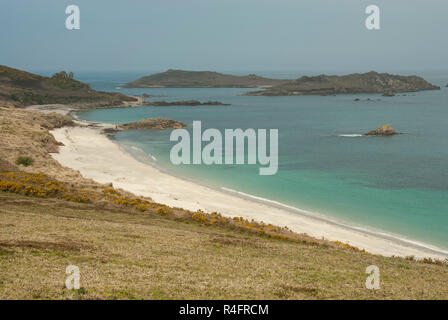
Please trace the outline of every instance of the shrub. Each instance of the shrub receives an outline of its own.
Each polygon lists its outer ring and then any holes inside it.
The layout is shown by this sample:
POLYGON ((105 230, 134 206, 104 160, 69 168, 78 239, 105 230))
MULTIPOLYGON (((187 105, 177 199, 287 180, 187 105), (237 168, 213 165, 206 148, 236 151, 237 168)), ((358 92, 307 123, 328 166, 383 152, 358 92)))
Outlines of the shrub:
POLYGON ((22 165, 26 167, 31 166, 34 162, 34 160, 30 157, 25 157, 21 156, 16 159, 16 164, 18 165, 22 165))

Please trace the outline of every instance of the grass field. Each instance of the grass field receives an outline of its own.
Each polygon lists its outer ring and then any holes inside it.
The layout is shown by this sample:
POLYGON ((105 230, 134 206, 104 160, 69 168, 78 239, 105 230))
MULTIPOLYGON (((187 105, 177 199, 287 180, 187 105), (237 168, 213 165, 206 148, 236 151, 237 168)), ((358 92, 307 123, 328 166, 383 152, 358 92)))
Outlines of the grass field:
POLYGON ((94 204, 74 203, 57 199, 39 199, 0 191, 0 299, 245 299, 448 299, 448 270, 446 266, 429 264, 398 258, 386 258, 348 249, 310 243, 268 238, 247 232, 222 226, 204 225, 199 222, 152 213, 139 213, 126 209, 105 209, 94 204), (372 264, 379 266, 381 274, 381 290, 368 290, 365 286, 365 268, 372 264), (69 264, 79 266, 81 278, 81 290, 69 290, 65 288, 66 268, 69 264))

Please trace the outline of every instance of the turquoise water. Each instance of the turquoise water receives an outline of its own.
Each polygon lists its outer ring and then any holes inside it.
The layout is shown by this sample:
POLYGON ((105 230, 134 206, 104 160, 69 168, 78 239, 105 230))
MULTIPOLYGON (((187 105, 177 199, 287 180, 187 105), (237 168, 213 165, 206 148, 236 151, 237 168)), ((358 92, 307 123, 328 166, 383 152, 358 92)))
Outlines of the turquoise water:
MULTIPOLYGON (((203 128, 231 129, 236 128, 279 128, 279 170, 275 176, 258 176, 258 165, 172 165, 169 160, 169 152, 174 143, 169 141, 169 131, 130 131, 118 133, 114 138, 120 143, 136 147, 157 159, 157 164, 172 173, 218 187, 224 187, 319 213, 352 225, 372 228, 448 249, 448 94, 448 87, 438 91, 420 92, 388 98, 374 95, 305 96, 289 97, 246 97, 240 95, 251 89, 183 89, 179 88, 121 89, 116 87, 121 83, 132 79, 120 78, 111 80, 111 75, 98 79, 87 79, 95 89, 117 91, 129 94, 140 94, 145 93, 164 96, 149 100, 180 100, 184 99, 217 100, 233 105, 228 107, 217 106, 201 107, 143 107, 120 109, 96 110, 79 113, 79 117, 86 120, 115 123, 129 122, 151 117, 167 117, 191 124, 193 120, 201 120, 203 128), (348 137, 343 135, 360 134, 386 123, 391 123, 396 130, 405 134, 391 137, 348 137)), ((448 82, 448 74, 439 74, 425 77, 431 82, 441 86, 448 82)))

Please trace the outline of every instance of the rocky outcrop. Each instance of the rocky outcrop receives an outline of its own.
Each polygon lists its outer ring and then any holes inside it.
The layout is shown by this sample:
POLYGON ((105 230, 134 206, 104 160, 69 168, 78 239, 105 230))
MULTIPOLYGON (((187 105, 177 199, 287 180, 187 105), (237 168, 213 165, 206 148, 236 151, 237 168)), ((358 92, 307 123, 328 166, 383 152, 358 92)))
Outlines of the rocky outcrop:
POLYGON ((364 134, 367 136, 390 136, 398 134, 399 133, 395 131, 390 124, 386 124, 384 125, 383 125, 379 128, 375 130, 370 131, 367 133, 364 134))
POLYGON ((382 95, 383 96, 387 97, 391 97, 395 96, 395 92, 394 94, 393 90, 387 89, 387 91, 386 89, 382 95))
POLYGON ((98 108, 102 106, 123 106, 127 103, 138 101, 135 97, 130 97, 120 93, 114 92, 102 92, 94 90, 87 84, 74 79, 73 73, 67 73, 63 71, 55 74, 51 77, 47 77, 0 65, 0 104, 19 107, 34 105, 65 104, 76 105, 77 110, 83 106, 87 108, 98 108))
POLYGON ((175 129, 179 129, 183 128, 187 126, 185 123, 178 121, 170 119, 164 118, 152 118, 148 119, 144 119, 136 122, 134 122, 118 125, 118 128, 122 130, 129 130, 133 129, 144 130, 156 130, 175 129))
POLYGON ((391 96, 396 93, 403 92, 413 92, 425 90, 440 90, 440 87, 432 85, 419 76, 407 76, 393 75, 385 73, 379 73, 372 71, 364 74, 353 74, 342 76, 334 76, 322 75, 310 77, 304 76, 296 80, 260 91, 254 91, 246 93, 246 95, 265 96, 305 95, 325 95, 344 94, 375 93, 383 94, 386 96, 391 96))
POLYGON ((162 100, 164 101, 145 102, 144 105, 147 106, 206 106, 204 105, 213 106, 217 106, 215 105, 224 106, 228 106, 231 104, 225 104, 221 102, 217 101, 208 101, 203 103, 197 100, 187 100, 179 101, 169 102, 162 100))

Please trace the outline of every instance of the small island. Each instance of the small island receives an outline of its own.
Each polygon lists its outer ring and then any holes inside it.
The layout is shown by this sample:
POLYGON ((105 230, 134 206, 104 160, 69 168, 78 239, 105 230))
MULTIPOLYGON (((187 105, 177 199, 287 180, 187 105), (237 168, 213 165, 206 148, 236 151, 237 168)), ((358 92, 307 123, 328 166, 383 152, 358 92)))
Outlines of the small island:
POLYGON ((112 134, 120 131, 129 130, 157 130, 176 129, 180 129, 184 128, 188 125, 182 122, 166 118, 147 118, 149 119, 144 119, 134 122, 116 125, 115 128, 110 127, 102 129, 105 134, 112 134))
POLYGON ((390 124, 387 124, 383 125, 379 128, 375 130, 370 131, 364 134, 366 136, 391 136, 399 134, 399 133, 394 130, 390 124))
POLYGON ((162 107, 171 106, 230 106, 230 104, 225 104, 219 101, 213 101, 201 102, 197 100, 184 100, 180 101, 168 102, 164 100, 161 101, 147 102, 144 103, 145 106, 164 106, 162 107))
POLYGON ((422 78, 417 76, 407 76, 393 75, 386 73, 379 73, 372 71, 364 74, 351 74, 343 76, 336 76, 322 75, 310 77, 304 76, 296 80, 292 81, 260 91, 256 91, 245 93, 249 96, 277 96, 300 95, 324 95, 347 94, 374 93, 382 94, 385 96, 392 96, 399 92, 414 92, 426 90, 440 90, 440 87, 431 84, 422 78))
POLYGON ((237 76, 231 75, 208 71, 196 71, 174 70, 171 69, 167 71, 140 78, 125 85, 124 88, 161 88, 165 87, 170 88, 258 88, 269 87, 289 82, 290 80, 271 79, 262 77, 252 74, 245 76, 237 76))

